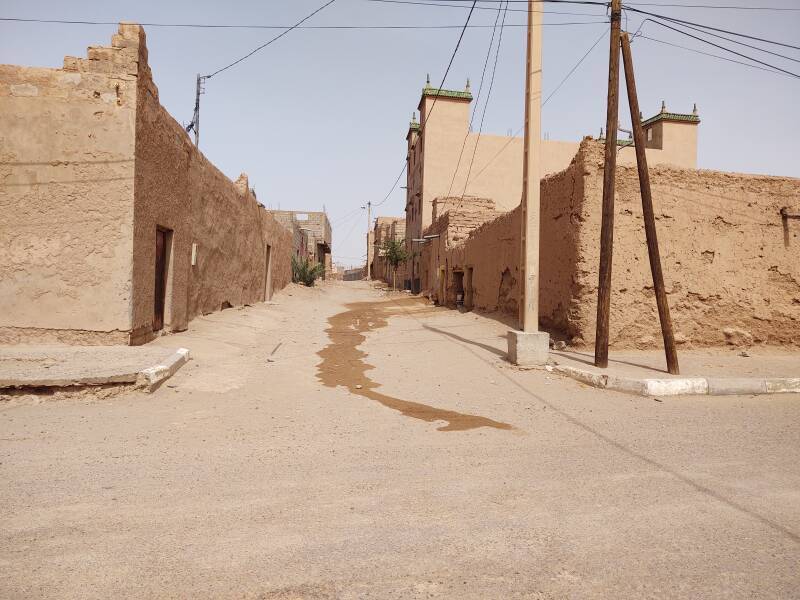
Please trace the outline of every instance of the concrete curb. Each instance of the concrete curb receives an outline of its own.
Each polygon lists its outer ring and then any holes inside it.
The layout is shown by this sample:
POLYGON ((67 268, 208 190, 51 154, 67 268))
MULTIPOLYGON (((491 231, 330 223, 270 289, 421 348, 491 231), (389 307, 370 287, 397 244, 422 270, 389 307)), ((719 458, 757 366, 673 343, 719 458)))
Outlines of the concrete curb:
POLYGON ((145 391, 149 393, 155 391, 161 384, 175 373, 182 366, 190 360, 190 354, 188 349, 184 348, 180 348, 161 364, 147 368, 139 372, 137 378, 137 387, 141 387, 145 391))
POLYGON ((546 370, 558 373, 594 387, 645 396, 702 395, 750 395, 784 393, 800 393, 800 378, 724 378, 712 377, 658 378, 629 378, 597 373, 565 365, 547 365, 546 370))

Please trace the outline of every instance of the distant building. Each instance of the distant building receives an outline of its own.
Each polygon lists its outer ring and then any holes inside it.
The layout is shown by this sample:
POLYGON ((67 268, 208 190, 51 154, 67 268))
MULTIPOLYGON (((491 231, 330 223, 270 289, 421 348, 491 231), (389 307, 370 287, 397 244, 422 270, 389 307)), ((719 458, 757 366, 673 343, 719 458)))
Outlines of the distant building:
POLYGON ((325 275, 330 275, 332 268, 331 258, 332 240, 332 229, 326 212, 292 211, 286 211, 276 210, 271 212, 282 224, 291 229, 302 232, 295 236, 296 245, 295 250, 296 255, 306 257, 312 262, 321 264, 325 266, 325 275))
MULTIPOLYGON (((375 222, 371 238, 373 242, 373 248, 371 269, 372 279, 380 280, 392 285, 394 273, 391 266, 387 262, 384 255, 384 243, 390 239, 405 242, 405 219, 398 217, 378 217, 375 222)), ((405 272, 405 265, 400 265, 397 270, 396 281, 401 287, 406 279, 405 272)))

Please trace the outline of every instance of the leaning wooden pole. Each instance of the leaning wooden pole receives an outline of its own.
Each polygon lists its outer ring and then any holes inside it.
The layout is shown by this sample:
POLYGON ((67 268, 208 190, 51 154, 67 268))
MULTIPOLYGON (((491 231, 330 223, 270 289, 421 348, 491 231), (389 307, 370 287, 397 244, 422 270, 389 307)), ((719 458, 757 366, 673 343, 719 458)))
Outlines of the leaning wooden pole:
POLYGON ((612 0, 611 15, 609 72, 608 81, 607 112, 601 230, 600 243, 600 259, 595 346, 595 365, 604 368, 608 366, 609 323, 613 245, 614 205, 618 118, 619 64, 621 17, 621 0, 612 0))
POLYGON ((630 43, 628 33, 621 33, 621 44, 626 84, 630 110, 640 186, 642 205, 649 259, 665 350, 668 371, 672 374, 680 374, 672 324, 662 272, 650 183, 645 146, 645 135, 641 122, 630 43))

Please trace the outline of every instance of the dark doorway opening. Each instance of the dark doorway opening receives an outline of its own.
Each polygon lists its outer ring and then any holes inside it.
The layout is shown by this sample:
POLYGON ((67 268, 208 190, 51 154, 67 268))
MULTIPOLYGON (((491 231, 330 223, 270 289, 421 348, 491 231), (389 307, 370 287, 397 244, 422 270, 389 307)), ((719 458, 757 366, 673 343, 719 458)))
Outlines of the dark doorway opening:
POLYGON ((271 252, 271 246, 267 244, 266 249, 266 261, 265 284, 265 289, 264 300, 267 301, 271 300, 272 294, 272 285, 271 252))
POLYGON ((169 263, 170 249, 172 237, 172 230, 160 227, 156 227, 156 234, 155 270, 153 332, 159 331, 164 328, 167 288, 169 263))
POLYGON ((457 308, 463 307, 464 303, 464 271, 453 271, 453 290, 455 297, 455 303, 457 308))
POLYGON ((473 275, 474 271, 473 267, 467 267, 465 272, 464 283, 465 288, 464 293, 464 306, 465 310, 473 310, 474 302, 473 275))

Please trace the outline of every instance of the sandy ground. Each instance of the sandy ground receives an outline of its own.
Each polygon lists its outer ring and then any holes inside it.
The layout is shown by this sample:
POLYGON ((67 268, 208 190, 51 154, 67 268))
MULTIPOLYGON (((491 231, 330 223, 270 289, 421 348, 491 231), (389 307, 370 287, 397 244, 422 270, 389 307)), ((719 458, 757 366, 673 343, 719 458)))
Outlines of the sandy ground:
POLYGON ((484 317, 435 308, 402 295, 387 297, 361 283, 339 283, 319 289, 291 289, 278 295, 275 304, 228 310, 193 321, 188 332, 159 339, 154 345, 190 347, 194 359, 154 394, 128 393, 107 399, 85 398, 0 405, 0 598, 693 598, 800 598, 800 400, 796 395, 648 399, 593 389, 542 371, 517 371, 503 362, 505 326, 484 317))

